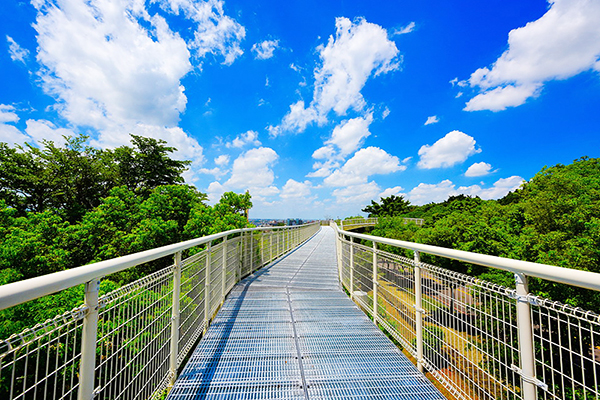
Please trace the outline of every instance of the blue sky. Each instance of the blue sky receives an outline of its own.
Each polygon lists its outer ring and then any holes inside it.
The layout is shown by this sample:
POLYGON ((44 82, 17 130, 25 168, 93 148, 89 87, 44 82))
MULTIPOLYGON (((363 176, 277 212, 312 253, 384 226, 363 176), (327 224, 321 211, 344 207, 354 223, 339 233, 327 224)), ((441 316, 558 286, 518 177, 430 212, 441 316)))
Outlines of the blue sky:
POLYGON ((417 205, 463 193, 488 199, 502 197, 547 165, 566 164, 582 156, 599 157, 600 134, 600 0, 381 1, 375 2, 354 1, 124 0, 34 0, 0 2, 0 142, 37 144, 44 138, 62 144, 62 135, 88 134, 93 147, 110 148, 129 143, 129 133, 161 138, 178 149, 177 157, 194 161, 185 179, 216 201, 223 191, 250 191, 253 197, 252 218, 317 218, 356 215, 372 200, 400 193, 417 205))

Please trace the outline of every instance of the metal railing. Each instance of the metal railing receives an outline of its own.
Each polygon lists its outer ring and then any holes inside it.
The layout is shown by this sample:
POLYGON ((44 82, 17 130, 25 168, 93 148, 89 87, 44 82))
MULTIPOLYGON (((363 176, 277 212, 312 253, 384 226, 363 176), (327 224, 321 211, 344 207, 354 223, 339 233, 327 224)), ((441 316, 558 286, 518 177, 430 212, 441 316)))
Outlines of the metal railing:
MULTIPOLYGON (((340 228, 343 230, 354 229, 360 227, 370 226, 374 226, 378 224, 378 218, 354 218, 352 219, 340 220, 340 228)), ((418 218, 403 218, 404 224, 413 223, 421 227, 424 223, 424 219, 418 218)))
POLYGON ((0 310, 8 310, 41 298, 52 299, 51 294, 66 290, 83 297, 81 306, 27 329, 0 342, 0 399, 137 399, 160 398, 175 381, 178 369, 208 325, 230 290, 239 280, 291 250, 321 229, 318 223, 300 226, 233 230, 44 276, 0 286, 0 310), (101 278, 168 256, 174 256, 174 264, 103 295, 99 295, 101 278))
POLYGON ((529 294, 527 282, 528 276, 600 291, 600 274, 454 250, 343 231, 333 224, 337 234, 338 267, 341 281, 357 304, 410 354, 420 370, 428 372, 444 389, 447 397, 465 399, 600 399, 600 316, 595 312, 584 310, 529 294), (515 288, 504 287, 419 261, 422 253, 513 272, 515 277, 515 288), (408 258, 381 250, 382 244, 412 251, 414 257, 408 258))

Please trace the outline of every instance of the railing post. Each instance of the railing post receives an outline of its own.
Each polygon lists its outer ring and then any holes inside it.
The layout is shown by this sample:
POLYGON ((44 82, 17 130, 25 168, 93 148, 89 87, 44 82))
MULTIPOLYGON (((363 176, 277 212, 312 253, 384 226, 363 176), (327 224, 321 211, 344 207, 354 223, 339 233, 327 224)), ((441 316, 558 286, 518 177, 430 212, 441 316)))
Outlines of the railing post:
POLYGON ((98 324, 99 310, 99 291, 100 279, 98 278, 86 283, 85 288, 85 305, 87 308, 83 321, 81 349, 81 360, 79 374, 79 381, 78 400, 92 400, 95 396, 95 373, 96 351, 98 324))
POLYGON ((250 269, 252 273, 255 271, 254 266, 254 258, 253 239, 254 233, 252 230, 249 234, 250 240, 249 238, 250 244, 250 256, 249 254, 250 262, 250 269))
POLYGON ((211 257, 212 249, 210 241, 207 245, 206 252, 207 252, 205 260, 206 260, 205 273, 205 311, 204 330, 206 333, 210 319, 210 307, 211 277, 211 257))
POLYGON ((378 271, 377 244, 374 240, 372 245, 373 249, 373 320, 376 325, 378 322, 378 271))
POLYGON ((265 240, 264 235, 264 231, 258 231, 260 236, 260 245, 261 255, 260 264, 261 268, 265 263, 264 252, 264 246, 265 240))
POLYGON ((352 236, 350 236, 350 247, 349 245, 350 254, 349 258, 350 258, 349 264, 350 268, 350 295, 352 300, 354 300, 354 255, 353 257, 354 251, 354 240, 352 236))
POLYGON ((170 354, 169 381, 169 387, 171 387, 175 384, 177 373, 177 364, 178 350, 179 334, 180 312, 180 297, 181 275, 181 251, 174 254, 173 279, 172 307, 171 328, 170 354))
POLYGON ((236 269, 236 282, 238 282, 241 280, 242 276, 241 277, 243 267, 244 259, 245 254, 244 253, 245 245, 244 247, 245 239, 245 232, 242 232, 240 238, 240 245, 239 249, 240 251, 239 257, 239 261, 238 265, 236 269))
POLYGON ((273 261, 273 230, 269 230, 269 263, 273 261))
POLYGON ((530 304, 527 299, 528 293, 528 285, 527 276, 521 273, 515 273, 516 290, 517 298, 517 326, 519 345, 520 373, 522 380, 522 391, 524 400, 535 400, 537 397, 537 389, 535 384, 536 380, 533 341, 533 334, 531 322, 530 304))
POLYGON ((422 284, 420 258, 420 254, 418 251, 414 251, 414 274, 415 306, 416 336, 417 367, 420 372, 424 371, 423 362, 423 318, 422 297, 422 284))
POLYGON ((222 289, 221 298, 222 302, 223 302, 225 298, 226 284, 227 261, 227 246, 228 248, 227 236, 224 236, 222 244, 223 248, 222 253, 222 289))

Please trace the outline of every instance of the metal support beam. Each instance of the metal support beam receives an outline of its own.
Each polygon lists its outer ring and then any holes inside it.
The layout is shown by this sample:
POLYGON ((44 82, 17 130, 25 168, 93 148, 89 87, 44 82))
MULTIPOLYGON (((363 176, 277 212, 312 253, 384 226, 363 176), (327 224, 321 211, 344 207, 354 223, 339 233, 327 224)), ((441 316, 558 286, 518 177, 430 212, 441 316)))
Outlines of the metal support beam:
POLYGON ((92 400, 95 396, 95 371, 97 335, 98 328, 99 306, 99 291, 100 279, 98 278, 86 283, 85 288, 85 299, 86 313, 83 320, 83 326, 81 348, 81 360, 79 374, 79 381, 78 400, 92 400))
POLYGON ((228 244, 227 237, 226 235, 223 239, 222 246, 222 293, 221 291, 222 302, 224 301, 226 293, 226 286, 227 268, 227 264, 228 244))
POLYGON ((531 320, 530 304, 527 300, 528 288, 527 276, 520 273, 515 273, 515 277, 517 297, 517 325, 519 349, 520 369, 522 380, 522 391, 524 400, 535 400, 537 397, 534 356, 533 339, 533 334, 531 320))
POLYGON ((350 236, 350 244, 349 249, 350 253, 349 257, 350 261, 350 288, 349 288, 351 299, 354 300, 354 238, 350 236))
POLYGON ((169 387, 172 387, 175 383, 177 374, 178 362, 177 364, 178 353, 180 314, 180 298, 181 276, 181 251, 174 254, 173 277, 172 309, 171 326, 170 354, 169 369, 169 387))
POLYGON ((210 309, 211 277, 211 258, 212 248, 211 243, 208 243, 206 250, 206 254, 205 261, 206 259, 205 274, 205 298, 204 329, 205 333, 208 328, 209 322, 211 317, 210 313, 210 309))
POLYGON ((378 264, 377 249, 377 243, 374 241, 372 245, 373 249, 373 259, 372 272, 373 276, 372 280, 373 286, 373 320, 376 325, 378 322, 378 267, 377 262, 378 264))
POLYGON ((420 258, 420 254, 418 251, 414 251, 414 276, 415 306, 416 336, 416 340, 417 366, 420 372, 423 372, 424 368, 423 363, 423 320, 422 295, 422 284, 420 258))

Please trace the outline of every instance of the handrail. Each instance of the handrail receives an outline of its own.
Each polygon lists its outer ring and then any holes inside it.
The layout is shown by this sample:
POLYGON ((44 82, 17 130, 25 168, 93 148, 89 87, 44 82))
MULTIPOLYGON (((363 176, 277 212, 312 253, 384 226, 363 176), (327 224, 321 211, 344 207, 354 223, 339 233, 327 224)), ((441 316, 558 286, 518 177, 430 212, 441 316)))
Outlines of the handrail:
POLYGON ((344 231, 332 222, 337 235, 338 268, 341 282, 353 300, 385 331, 394 338, 415 358, 418 370, 426 370, 455 397, 485 399, 508 398, 536 400, 539 393, 548 392, 543 398, 575 398, 574 392, 584 393, 585 398, 600 398, 597 372, 600 362, 593 355, 597 347, 595 339, 600 335, 600 315, 530 293, 528 289, 528 276, 593 290, 600 291, 600 274, 548 265, 344 231), (514 289, 421 262, 421 253, 433 255, 512 272, 514 276, 514 289), (413 258, 403 257, 379 248, 378 243, 413 251, 413 258), (581 371, 580 375, 572 373, 575 368, 581 371), (357 238, 373 244, 360 243, 357 238))
MULTIPOLYGON (((94 279, 122 271, 130 267, 171 255, 233 234, 247 232, 280 229, 284 227, 256 227, 231 230, 178 243, 136 253, 79 267, 8 284, 0 286, 0 310, 4 309, 79 285, 90 281, 94 279)), ((310 225, 306 224, 295 227, 310 225)))
POLYGON ((481 254, 429 245, 386 238, 340 230, 334 223, 337 234, 342 234, 356 238, 393 246, 470 263, 508 271, 515 273, 522 273, 526 275, 557 282, 594 290, 600 290, 600 274, 592 272, 572 269, 550 265, 481 254))

